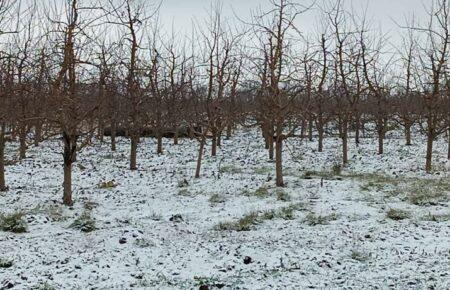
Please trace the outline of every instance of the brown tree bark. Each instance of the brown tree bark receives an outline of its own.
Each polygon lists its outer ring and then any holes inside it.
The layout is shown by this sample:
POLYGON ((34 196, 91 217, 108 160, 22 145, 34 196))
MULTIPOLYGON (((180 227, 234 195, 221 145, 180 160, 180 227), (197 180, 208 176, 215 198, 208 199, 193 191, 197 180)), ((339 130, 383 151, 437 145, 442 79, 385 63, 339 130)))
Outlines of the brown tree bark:
POLYGON ((201 138, 200 143, 198 155, 197 163, 196 167, 195 178, 200 178, 200 173, 202 160, 204 148, 206 141, 206 136, 203 134, 201 138))
POLYGON ((116 151, 116 123, 114 120, 111 124, 111 151, 116 151))
POLYGON ((226 138, 227 140, 231 138, 232 132, 232 125, 230 124, 228 124, 226 130, 226 138))
POLYGON ((175 145, 178 145, 179 143, 179 129, 176 125, 175 130, 173 141, 174 146, 175 145))
POLYGON ((318 130, 318 152, 323 152, 323 145, 324 131, 323 124, 320 123, 322 122, 319 122, 317 130, 318 130))
POLYGON ((384 147, 385 129, 385 122, 382 117, 378 118, 376 128, 377 126, 378 142, 378 155, 382 155, 384 152, 384 147))
POLYGON ((429 133, 427 137, 427 145, 426 158, 426 162, 425 169, 427 173, 431 173, 432 167, 432 159, 433 141, 434 141, 433 134, 429 133))
POLYGON ((263 137, 265 141, 265 148, 267 151, 270 147, 269 143, 270 143, 269 137, 270 133, 268 127, 264 124, 262 124, 261 127, 261 132, 263 137))
POLYGON ((66 132, 63 132, 64 150, 63 156, 64 160, 64 166, 63 164, 64 169, 63 192, 63 204, 69 206, 73 205, 72 194, 72 165, 75 159, 77 147, 77 136, 72 135, 66 132))
POLYGON ((217 138, 214 134, 212 138, 211 152, 211 156, 216 156, 217 154, 217 138))
POLYGON ((194 127, 193 125, 189 125, 189 131, 188 135, 189 133, 189 138, 192 139, 195 137, 195 132, 194 127))
POLYGON ((157 154, 159 155, 163 154, 163 142, 162 135, 160 130, 158 130, 157 137, 157 154))
POLYGON ((273 160, 274 158, 274 143, 273 132, 270 132, 272 133, 268 136, 269 150, 269 160, 273 160))
POLYGON ((308 135, 309 141, 311 141, 312 143, 313 139, 313 120, 310 116, 308 124, 308 135))
POLYGON ((355 142, 358 146, 360 143, 360 130, 361 124, 360 119, 361 119, 359 115, 357 117, 356 115, 355 126, 355 142))
POLYGON ((63 190, 64 190, 63 197, 63 204, 69 206, 73 205, 72 194, 72 165, 73 164, 69 163, 68 164, 64 163, 64 173, 63 190))
POLYGON ((104 140, 104 130, 105 126, 103 121, 101 119, 99 122, 98 129, 98 133, 97 131, 99 141, 103 144, 104 140))
MULTIPOLYGON (((276 166, 276 186, 281 187, 285 186, 284 185, 283 175, 282 158, 283 141, 281 135, 280 137, 281 134, 276 137, 276 150, 275 148, 276 154, 276 162, 275 160, 276 166)), ((282 132, 277 132, 280 133, 282 132)))
POLYGON ((217 137, 217 146, 220 147, 221 147, 222 143, 222 130, 219 130, 217 137))
POLYGON ((218 131, 216 127, 214 126, 210 129, 212 136, 211 141, 212 139, 211 146, 211 156, 213 156, 213 157, 217 155, 217 141, 218 131))
POLYGON ((347 120, 344 120, 342 126, 342 132, 341 134, 343 155, 342 156, 343 159, 342 160, 344 165, 346 165, 348 162, 348 124, 347 120))
POLYGON ((408 146, 412 145, 411 140, 411 127, 412 125, 408 123, 406 123, 405 126, 405 131, 406 145, 408 146))
POLYGON ((131 136, 130 140, 131 140, 130 160, 130 170, 137 170, 137 149, 139 141, 139 137, 137 136, 131 136))
POLYGON ((305 138, 306 124, 306 120, 304 119, 302 119, 301 124, 301 130, 300 135, 301 139, 305 138))
POLYGON ((268 136, 264 136, 265 144, 265 148, 267 151, 270 147, 268 136))
POLYGON ((448 129, 448 134, 447 138, 448 142, 448 159, 450 159, 450 126, 448 129))
POLYGON ((382 155, 384 152, 384 141, 385 135, 384 130, 383 132, 379 132, 378 141, 378 155, 382 155))
POLYGON ((42 127, 43 125, 41 121, 38 121, 35 126, 34 144, 35 148, 36 146, 37 148, 42 140, 42 127))
POLYGON ((26 139, 27 129, 25 124, 21 124, 19 130, 19 144, 20 142, 19 149, 19 159, 21 160, 26 158, 26 152, 27 148, 26 139))
POLYGON ((4 163, 5 153, 5 127, 3 124, 0 129, 0 191, 5 191, 7 190, 5 178, 5 167, 4 163))

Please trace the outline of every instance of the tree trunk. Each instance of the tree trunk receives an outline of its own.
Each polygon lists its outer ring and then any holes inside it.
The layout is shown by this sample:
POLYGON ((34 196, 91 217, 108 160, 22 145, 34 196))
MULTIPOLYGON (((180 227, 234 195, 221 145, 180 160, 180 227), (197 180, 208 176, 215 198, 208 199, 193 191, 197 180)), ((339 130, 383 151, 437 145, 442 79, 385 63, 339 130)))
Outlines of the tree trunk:
POLYGON ((11 125, 11 139, 12 141, 16 141, 18 133, 18 129, 13 125, 11 125))
POLYGON ((206 136, 203 134, 200 142, 200 146, 198 154, 197 164, 196 167, 195 178, 200 178, 201 163, 202 161, 203 153, 206 140, 206 136))
POLYGON ((265 142, 265 148, 267 151, 270 147, 269 138, 266 134, 266 136, 264 136, 265 142))
POLYGON ((6 191, 7 189, 5 179, 5 169, 4 160, 5 156, 4 152, 5 148, 5 129, 4 125, 2 125, 0 133, 0 191, 6 191))
POLYGON ((226 134, 226 138, 228 141, 231 137, 232 133, 232 125, 230 124, 227 125, 226 134))
POLYGON ((137 170, 137 150, 139 139, 139 137, 135 136, 131 136, 131 141, 130 160, 130 170, 137 170))
POLYGON ((357 116, 355 122, 355 141, 356 145, 359 145, 360 143, 360 118, 361 117, 357 116))
POLYGON ((447 140, 448 138, 448 159, 450 159, 450 127, 449 125, 447 140))
POLYGON ((301 126, 301 131, 300 133, 301 139, 305 138, 306 122, 306 120, 304 119, 302 119, 301 126))
POLYGON ((378 155, 382 155, 384 152, 384 146, 385 128, 385 123, 382 117, 379 117, 377 118, 376 127, 378 138, 378 155))
POLYGON ((64 190, 63 197, 63 204, 69 206, 73 205, 72 194, 72 163, 64 163, 64 179, 63 186, 64 190))
POLYGON ((179 129, 176 125, 175 130, 173 141, 174 146, 175 145, 178 145, 179 143, 179 129))
POLYGON ((163 142, 162 135, 160 130, 158 130, 157 137, 157 154, 159 155, 163 154, 163 142))
POLYGON ((433 133, 431 129, 428 130, 427 139, 427 143, 426 160, 426 164, 425 169, 427 173, 431 173, 432 165, 432 154, 434 137, 432 133, 433 133))
POLYGON ((38 147, 42 139, 42 122, 40 121, 39 120, 35 126, 34 144, 35 147, 38 147))
POLYGON ((343 160, 343 164, 346 165, 348 162, 348 124, 347 120, 344 120, 342 124, 342 131, 341 135, 343 147, 342 146, 343 152, 343 157, 342 155, 343 160))
POLYGON ((217 146, 220 148, 222 144, 221 145, 222 137, 222 130, 219 130, 217 138, 217 146))
POLYGON ((99 123, 98 130, 97 135, 98 133, 98 138, 101 144, 102 143, 103 145, 104 139, 104 126, 105 128, 103 120, 100 120, 99 123))
POLYGON ((411 141, 411 126, 412 126, 408 121, 405 125, 405 131, 406 145, 409 146, 412 144, 411 141))
POLYGON ((380 130, 382 131, 378 132, 378 155, 382 155, 384 152, 384 134, 385 136, 384 130, 380 130))
POLYGON ((272 133, 268 136, 269 144, 269 160, 273 160, 274 158, 274 143, 273 132, 269 132, 272 133))
POLYGON ((285 186, 284 185, 283 177, 282 162, 282 149, 283 141, 281 136, 277 136, 276 139, 276 165, 276 186, 281 187, 285 186))
POLYGON ((19 149, 19 159, 21 160, 26 158, 26 152, 27 148, 26 139, 27 129, 25 124, 21 124, 19 130, 19 144, 20 142, 19 149))
MULTIPOLYGON (((86 141, 88 145, 92 145, 92 140, 94 136, 95 138, 95 134, 93 134, 89 133, 85 138, 86 141)), ((95 132, 95 121, 91 121, 90 123, 89 121, 89 126, 88 128, 89 132, 95 132)))
POLYGON ((319 112, 317 119, 317 123, 316 125, 318 133, 318 152, 323 152, 323 145, 324 129, 324 125, 323 116, 322 112, 319 112))
POLYGON ((217 152, 217 138, 216 134, 213 133, 212 141, 211 150, 211 156, 216 156, 217 152))
POLYGON ((189 138, 192 139, 195 137, 195 132, 194 127, 191 123, 189 126, 189 138))
POLYGON ((264 125, 261 125, 261 129, 262 135, 265 141, 265 148, 267 151, 270 147, 269 143, 270 143, 269 137, 270 133, 268 127, 264 125))
POLYGON ((116 123, 114 120, 111 125, 111 151, 116 151, 116 123))
POLYGON ((308 131, 308 133, 309 141, 313 141, 313 118, 309 118, 308 131))
POLYGON ((324 131, 323 124, 319 124, 317 130, 318 128, 318 152, 323 152, 323 141, 324 131))
POLYGON ((75 159, 77 147, 77 137, 67 132, 63 132, 64 150, 63 156, 64 158, 64 169, 63 192, 63 204, 69 206, 73 205, 72 194, 72 165, 75 159))

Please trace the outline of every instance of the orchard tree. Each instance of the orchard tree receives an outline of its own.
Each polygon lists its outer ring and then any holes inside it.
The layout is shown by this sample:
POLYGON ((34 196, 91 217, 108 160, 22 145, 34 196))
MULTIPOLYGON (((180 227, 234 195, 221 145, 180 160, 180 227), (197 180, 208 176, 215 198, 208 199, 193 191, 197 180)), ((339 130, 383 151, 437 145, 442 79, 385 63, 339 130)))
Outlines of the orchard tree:
MULTIPOLYGON (((432 0, 430 10, 428 11, 429 19, 427 25, 422 27, 418 26, 411 27, 409 29, 422 33, 425 39, 423 47, 421 47, 420 56, 421 67, 420 72, 424 79, 422 83, 422 92, 424 108, 423 123, 423 128, 427 136, 427 144, 425 169, 427 173, 431 173, 432 167, 433 144, 436 138, 446 131, 447 125, 446 120, 441 111, 446 97, 445 82, 446 73, 448 70, 448 59, 450 40, 450 19, 449 17, 450 9, 448 0, 432 0)), ((449 109, 444 107, 447 111, 449 109)))
POLYGON ((260 85, 259 94, 261 112, 257 112, 262 118, 266 128, 270 143, 275 143, 275 153, 276 185, 280 187, 284 187, 283 170, 283 144, 285 139, 293 135, 295 128, 293 128, 288 132, 284 130, 286 123, 296 114, 295 99, 297 93, 291 79, 292 65, 291 57, 292 43, 294 40, 293 34, 297 34, 298 31, 294 24, 296 18, 300 14, 308 10, 308 7, 299 8, 294 2, 287 0, 272 0, 273 9, 268 12, 255 17, 253 27, 260 40, 258 50, 261 56, 260 59, 263 63, 259 72, 260 85))
POLYGON ((126 111, 125 125, 131 146, 130 151, 130 170, 137 170, 137 151, 140 138, 145 122, 145 116, 144 107, 145 96, 142 81, 143 71, 139 56, 143 34, 143 29, 156 14, 159 7, 153 7, 143 0, 136 1, 130 0, 109 0, 109 6, 107 12, 108 23, 117 26, 120 37, 120 44, 124 49, 125 54, 123 61, 126 74, 122 92, 126 106, 123 107, 126 111))
POLYGON ((72 166, 76 159, 77 151, 84 147, 87 143, 82 141, 82 137, 89 133, 85 128, 89 128, 88 121, 97 110, 97 101, 94 94, 91 99, 87 98, 91 92, 86 92, 89 88, 81 84, 81 75, 82 63, 88 65, 89 61, 81 58, 84 52, 86 35, 85 36, 86 28, 95 21, 87 17, 95 15, 89 15, 93 8, 84 7, 80 8, 79 0, 66 0, 64 8, 66 18, 57 20, 52 19, 52 15, 48 15, 50 21, 55 24, 54 30, 55 32, 55 47, 60 48, 60 51, 55 52, 60 58, 56 75, 51 86, 50 107, 47 118, 56 128, 62 134, 63 146, 64 173, 63 190, 63 203, 66 205, 73 205, 72 192, 72 166), (87 18, 81 18, 80 12, 87 12, 82 14, 87 18))
POLYGON ((13 64, 14 60, 10 48, 4 46, 2 42, 5 40, 10 40, 10 36, 18 33, 19 19, 15 16, 18 8, 16 1, 0 0, 0 191, 5 191, 9 188, 6 186, 5 175, 5 149, 7 138, 7 134, 10 133, 12 116, 11 115, 12 111, 14 83, 14 75, 15 69, 13 64))
POLYGON ((334 82, 332 92, 334 96, 335 115, 339 130, 339 135, 342 141, 342 161, 345 166, 348 162, 348 145, 349 125, 356 114, 358 103, 363 92, 361 71, 360 67, 361 63, 361 52, 351 24, 349 20, 351 15, 344 9, 342 0, 338 0, 329 9, 325 10, 325 14, 328 18, 330 22, 330 26, 333 31, 333 38, 335 46, 333 54, 333 64, 334 82))

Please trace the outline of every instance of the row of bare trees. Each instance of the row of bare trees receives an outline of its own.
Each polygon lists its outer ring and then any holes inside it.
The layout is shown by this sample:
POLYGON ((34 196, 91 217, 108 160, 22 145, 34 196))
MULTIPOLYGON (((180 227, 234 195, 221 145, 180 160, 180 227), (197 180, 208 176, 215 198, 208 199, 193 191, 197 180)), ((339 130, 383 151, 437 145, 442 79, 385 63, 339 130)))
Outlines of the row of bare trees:
POLYGON ((6 190, 4 150, 8 140, 17 139, 19 143, 19 159, 26 158, 27 147, 33 144, 37 147, 43 140, 56 136, 62 137, 64 180, 63 202, 67 205, 72 204, 72 167, 78 152, 96 137, 102 142, 107 131, 112 151, 116 151, 116 137, 121 134, 130 140, 130 170, 137 170, 140 139, 150 131, 157 140, 156 154, 164 154, 162 138, 169 132, 176 146, 180 135, 198 139, 198 157, 195 177, 200 177, 202 160, 206 145, 211 144, 211 155, 215 156, 223 138, 230 138, 236 126, 259 126, 270 158, 275 160, 277 186, 283 186, 283 150, 285 139, 292 137, 317 136, 319 153, 324 150, 323 139, 332 134, 342 140, 342 163, 347 165, 349 140, 353 136, 358 145, 361 132, 371 131, 378 139, 378 154, 383 154, 386 135, 392 129, 403 128, 407 146, 412 143, 412 128, 420 128, 427 138, 426 171, 432 171, 433 142, 446 132, 450 141, 450 84, 448 67, 450 22, 448 0, 433 0, 426 23, 413 21, 404 28, 405 33, 401 47, 392 48, 385 37, 367 21, 366 15, 355 15, 344 0, 329 1, 303 6, 289 0, 270 0, 273 8, 269 12, 255 11, 247 24, 242 21, 232 22, 222 15, 220 2, 213 5, 208 20, 197 24, 190 35, 164 34, 159 22, 159 6, 143 0, 113 0, 103 1, 73 0, 36 2, 27 8, 16 1, 0 0, 0 190, 6 190), (313 9, 320 12, 322 21, 316 32, 308 35, 297 25, 298 19, 313 9))

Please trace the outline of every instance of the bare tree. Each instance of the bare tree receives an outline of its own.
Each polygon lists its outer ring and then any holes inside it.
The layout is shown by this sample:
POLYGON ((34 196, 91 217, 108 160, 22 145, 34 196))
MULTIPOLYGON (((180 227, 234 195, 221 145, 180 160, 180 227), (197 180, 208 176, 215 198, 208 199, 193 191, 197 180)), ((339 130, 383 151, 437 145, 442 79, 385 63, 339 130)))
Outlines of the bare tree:
MULTIPOLYGON (((8 129, 8 123, 11 123, 11 110, 12 98, 14 87, 14 80, 13 82, 14 75, 13 58, 10 52, 4 50, 4 47, 0 46, 0 191, 5 191, 9 188, 6 186, 5 175, 5 151, 8 129)), ((0 40, 9 35, 17 33, 18 29, 19 19, 18 14, 14 14, 18 9, 16 5, 16 1, 0 0, 0 40), (5 27, 4 27, 7 23, 9 24, 5 27)))
POLYGON ((119 0, 119 1, 109 0, 108 14, 109 16, 108 23, 117 25, 121 31, 123 40, 126 44, 128 51, 125 67, 127 72, 124 86, 127 105, 127 111, 126 126, 131 143, 130 156, 130 170, 137 170, 137 151, 141 133, 145 122, 143 109, 144 95, 144 91, 139 78, 143 73, 139 66, 139 52, 142 39, 142 29, 155 14, 159 9, 155 9, 152 13, 149 13, 150 5, 146 5, 146 1, 119 0))
POLYGON ((355 32, 346 19, 351 19, 349 14, 344 9, 342 0, 338 0, 329 10, 325 12, 329 20, 334 34, 335 50, 333 54, 334 64, 334 86, 333 91, 335 102, 335 112, 339 129, 339 135, 342 140, 342 160, 344 165, 348 163, 348 145, 349 125, 353 118, 357 115, 358 103, 363 92, 363 76, 360 68, 361 64, 361 51, 359 47, 355 32))
POLYGON ((330 89, 326 86, 329 81, 329 73, 330 67, 329 58, 329 54, 326 36, 325 34, 321 34, 320 41, 320 58, 318 62, 322 67, 320 72, 319 81, 317 88, 312 101, 312 113, 315 114, 314 120, 315 120, 318 133, 318 151, 321 152, 323 151, 323 142, 325 131, 325 127, 327 123, 331 121, 332 117, 329 106, 331 97, 330 94, 330 89))
POLYGON ((395 96, 394 101, 395 110, 397 117, 393 119, 404 128, 406 145, 409 146, 412 144, 411 129, 417 123, 420 114, 421 96, 420 91, 419 93, 415 79, 418 73, 416 65, 416 57, 418 42, 412 30, 408 30, 408 36, 402 38, 402 49, 397 50, 400 57, 402 75, 399 79, 399 93, 395 96))
POLYGON ((445 95, 445 77, 447 69, 450 38, 449 26, 450 24, 449 12, 450 12, 448 0, 433 0, 430 11, 428 11, 429 17, 429 21, 425 27, 410 27, 411 30, 423 33, 426 39, 420 55, 421 70, 425 78, 423 85, 424 118, 425 122, 424 130, 427 136, 427 146, 425 171, 430 173, 432 169, 432 164, 433 144, 435 139, 446 130, 447 126, 445 119, 440 112, 440 108, 444 104, 443 100, 445 95))
POLYGON ((230 99, 235 96, 240 76, 240 62, 237 47, 242 34, 232 30, 222 18, 220 5, 216 2, 216 6, 212 8, 209 20, 206 22, 207 30, 200 30, 203 39, 202 48, 204 57, 200 57, 200 65, 198 75, 203 75, 205 80, 204 83, 199 83, 200 87, 191 90, 197 100, 197 114, 196 123, 202 127, 197 137, 200 146, 195 177, 199 178, 204 147, 206 143, 207 137, 211 137, 211 155, 216 156, 222 132, 229 123, 231 116, 227 109, 230 99))
POLYGON ((263 63, 261 72, 260 97, 263 111, 259 113, 268 131, 270 143, 275 142, 275 148, 276 186, 284 187, 282 159, 283 161, 283 143, 285 139, 293 135, 295 127, 287 132, 284 129, 287 121, 294 116, 296 111, 295 107, 296 87, 292 85, 291 74, 292 67, 289 65, 290 59, 289 52, 292 39, 292 32, 298 32, 294 22, 298 15, 309 9, 302 6, 302 10, 293 2, 287 0, 271 1, 273 8, 269 13, 265 13, 255 18, 254 28, 261 40, 259 49, 263 63), (270 139, 273 135, 273 141, 270 139))
POLYGON ((19 158, 23 160, 26 156, 27 145, 27 136, 32 126, 32 121, 30 118, 32 106, 32 97, 35 89, 32 84, 32 80, 35 74, 33 70, 32 61, 32 52, 35 48, 35 39, 34 34, 36 29, 36 25, 34 19, 36 8, 35 4, 22 11, 19 12, 27 20, 22 22, 18 33, 14 35, 14 46, 17 50, 15 53, 15 66, 16 74, 15 81, 16 83, 14 93, 15 105, 16 105, 14 109, 19 136, 19 158))
POLYGON ((50 21, 54 23, 55 39, 57 47, 61 47, 61 59, 57 73, 51 86, 51 95, 50 104, 51 110, 48 110, 48 114, 47 119, 54 124, 59 132, 61 132, 64 146, 63 155, 64 162, 63 203, 66 205, 73 205, 72 192, 72 164, 76 161, 76 152, 88 144, 81 139, 87 133, 93 133, 86 131, 88 120, 95 112, 97 108, 96 100, 86 100, 85 89, 89 88, 79 83, 81 64, 89 64, 89 61, 81 58, 82 54, 83 41, 87 38, 85 34, 85 28, 94 22, 87 17, 82 19, 80 16, 81 11, 89 12, 93 9, 86 7, 81 8, 77 0, 67 0, 64 7, 66 19, 57 20, 52 18, 52 15, 48 15, 50 21))
POLYGON ((4 55, 4 53, 0 53, 0 90, 0 157, 0 191, 4 191, 8 190, 5 179, 5 148, 7 139, 7 135, 9 132, 8 127, 8 123, 11 124, 11 110, 13 85, 13 73, 12 62, 11 58, 4 55))
MULTIPOLYGON (((378 137, 378 154, 384 154, 384 141, 387 131, 394 129, 390 122, 393 112, 391 104, 389 86, 386 81, 390 63, 389 58, 384 64, 380 56, 383 54, 384 39, 376 37, 369 38, 368 31, 370 31, 370 27, 366 25, 365 17, 360 25, 361 29, 359 33, 359 38, 361 50, 361 56, 363 73, 365 81, 367 85, 369 96, 368 100, 370 109, 369 113, 374 117, 373 119, 376 126, 376 130, 378 137)), ((375 35, 380 35, 380 32, 375 31, 375 35)))
POLYGON ((220 136, 227 123, 224 119, 224 105, 234 73, 235 77, 239 75, 233 68, 234 63, 238 63, 238 58, 236 54, 236 48, 241 35, 233 32, 226 21, 223 20, 221 13, 221 8, 218 2, 211 12, 209 21, 205 22, 207 27, 206 31, 200 30, 204 40, 204 53, 206 57, 203 61, 206 71, 206 80, 207 95, 205 100, 207 103, 205 108, 208 121, 208 129, 211 134, 211 155, 216 157, 218 143, 220 143, 220 136))

